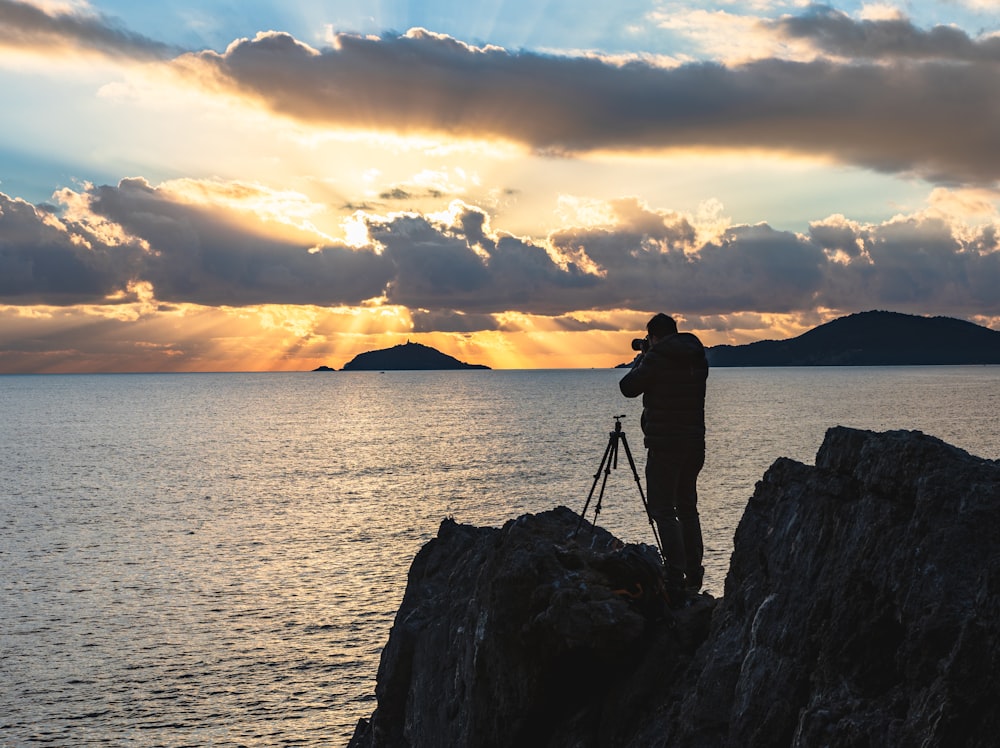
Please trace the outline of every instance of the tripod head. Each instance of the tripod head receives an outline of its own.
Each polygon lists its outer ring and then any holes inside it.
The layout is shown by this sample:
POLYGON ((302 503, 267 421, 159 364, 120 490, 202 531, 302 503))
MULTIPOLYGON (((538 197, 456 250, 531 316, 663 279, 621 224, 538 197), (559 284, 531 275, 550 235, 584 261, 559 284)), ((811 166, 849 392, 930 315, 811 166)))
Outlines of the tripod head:
POLYGON ((622 414, 620 415, 616 415, 612 417, 615 419, 614 432, 617 433, 621 433, 622 429, 621 419, 625 418, 627 414, 622 414))

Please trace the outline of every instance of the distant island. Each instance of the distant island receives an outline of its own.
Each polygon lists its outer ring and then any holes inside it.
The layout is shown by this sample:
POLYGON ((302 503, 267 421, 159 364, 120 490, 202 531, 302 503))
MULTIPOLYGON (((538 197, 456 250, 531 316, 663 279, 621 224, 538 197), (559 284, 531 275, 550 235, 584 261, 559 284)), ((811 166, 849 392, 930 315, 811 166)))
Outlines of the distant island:
POLYGON ((707 348, 709 365, 719 367, 790 366, 875 366, 898 365, 973 365, 1000 364, 1000 332, 966 321, 945 317, 927 317, 884 311, 870 311, 842 317, 817 327, 797 337, 781 341, 767 340, 738 346, 722 345, 707 348))
MULTIPOLYGON (((483 365, 464 363, 431 347, 407 341, 408 342, 391 348, 372 351, 360 354, 344 365, 342 371, 431 370, 487 370, 491 368, 483 365)), ((316 371, 334 371, 328 367, 319 367, 316 371)))

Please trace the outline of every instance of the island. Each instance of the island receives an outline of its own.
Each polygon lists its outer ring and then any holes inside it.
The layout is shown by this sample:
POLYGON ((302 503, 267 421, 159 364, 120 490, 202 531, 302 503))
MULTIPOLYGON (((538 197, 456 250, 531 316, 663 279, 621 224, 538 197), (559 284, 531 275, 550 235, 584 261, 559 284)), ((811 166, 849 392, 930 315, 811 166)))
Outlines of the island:
POLYGON ((1000 364, 1000 332, 967 321, 945 317, 926 317, 886 311, 868 311, 839 318, 815 328, 797 337, 781 341, 767 340, 738 346, 722 345, 707 348, 706 352, 711 367, 801 366, 967 365, 1000 364))
POLYGON ((464 363, 431 347, 409 341, 391 348, 372 351, 360 354, 344 365, 342 371, 430 370, 487 370, 491 368, 484 365, 464 363))

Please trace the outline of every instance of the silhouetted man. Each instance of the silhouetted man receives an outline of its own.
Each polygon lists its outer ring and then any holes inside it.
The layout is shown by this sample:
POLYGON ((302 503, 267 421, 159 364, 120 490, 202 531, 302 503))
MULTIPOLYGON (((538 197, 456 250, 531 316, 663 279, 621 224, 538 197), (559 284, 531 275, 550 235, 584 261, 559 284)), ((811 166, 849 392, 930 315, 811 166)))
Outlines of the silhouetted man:
POLYGON ((668 584, 698 591, 703 583, 703 544, 697 504, 697 477, 705 461, 705 430, 704 407, 708 366, 704 348, 700 340, 692 333, 679 333, 673 318, 659 312, 647 324, 647 347, 636 359, 630 372, 620 380, 620 391, 627 397, 643 396, 642 428, 647 452, 646 473, 648 507, 651 517, 656 523, 663 546, 668 584))

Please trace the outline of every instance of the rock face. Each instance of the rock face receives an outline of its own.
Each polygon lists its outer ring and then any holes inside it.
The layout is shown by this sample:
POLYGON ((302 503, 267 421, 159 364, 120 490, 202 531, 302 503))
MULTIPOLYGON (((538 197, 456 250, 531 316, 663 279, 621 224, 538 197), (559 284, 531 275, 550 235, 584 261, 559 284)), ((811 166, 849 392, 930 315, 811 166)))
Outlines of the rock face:
POLYGON ((994 746, 1000 731, 1000 678, 1000 467, 916 432, 869 433, 838 428, 829 431, 812 468, 786 459, 775 462, 758 485, 737 531, 724 595, 694 678, 679 713, 685 715, 677 735, 680 745, 994 746))
POLYGON ((732 562, 721 601, 702 594, 682 607, 668 607, 657 584, 655 548, 623 545, 587 523, 575 538, 579 517, 566 508, 509 521, 502 529, 468 527, 447 520, 413 561, 405 595, 380 664, 376 692, 379 706, 370 720, 361 720, 350 746, 368 746, 993 746, 1000 728, 1000 467, 917 432, 872 433, 837 427, 829 431, 813 466, 779 459, 758 484, 735 535, 732 562))
MULTIPOLYGON (((352 746, 507 746, 558 745, 566 729, 597 735, 617 731, 619 716, 632 708, 622 697, 635 687, 632 676, 652 641, 671 628, 661 593, 657 550, 649 546, 624 547, 609 534, 586 523, 575 539, 579 517, 564 507, 508 522, 501 530, 463 526, 446 519, 435 538, 418 553, 409 573, 408 586, 379 669, 376 691, 379 705, 370 725, 361 725, 352 746)), ((683 651, 665 651, 662 667, 680 669, 695 649, 690 642, 683 651)), ((687 626, 695 636, 707 634, 707 608, 699 622, 687 626)))

